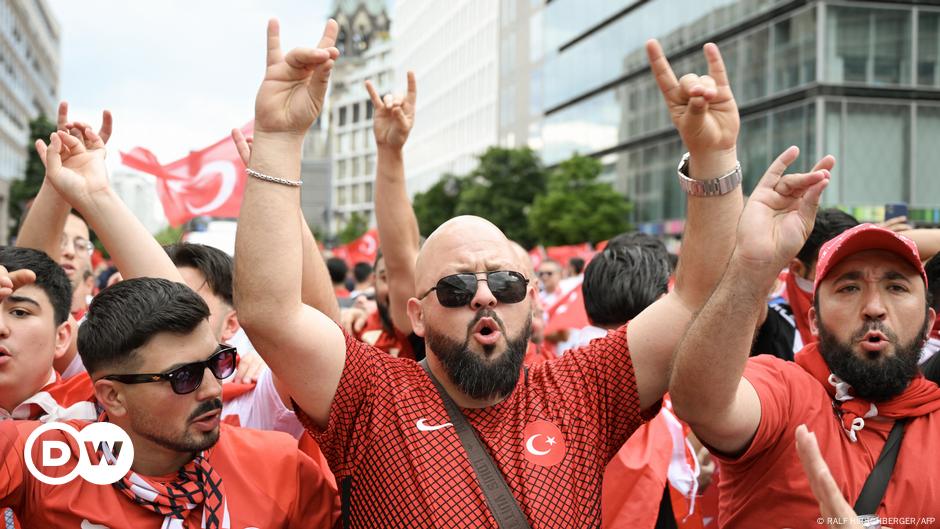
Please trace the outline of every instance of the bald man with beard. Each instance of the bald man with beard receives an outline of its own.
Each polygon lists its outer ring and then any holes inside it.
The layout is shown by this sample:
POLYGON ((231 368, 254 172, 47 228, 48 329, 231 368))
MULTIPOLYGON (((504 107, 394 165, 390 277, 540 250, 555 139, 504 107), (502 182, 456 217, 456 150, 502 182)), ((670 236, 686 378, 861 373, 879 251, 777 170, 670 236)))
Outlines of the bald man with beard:
MULTIPOLYGON (((493 498, 485 495, 436 386, 458 406, 496 466, 529 527, 599 527, 601 481, 606 464, 633 431, 656 412, 666 387, 668 366, 679 335, 720 278, 731 251, 742 199, 739 187, 731 186, 706 196, 690 191, 687 225, 676 289, 624 326, 588 346, 526 370, 522 365, 538 283, 499 228, 479 217, 459 217, 446 222, 427 239, 415 262, 415 295, 407 303, 407 315, 415 334, 427 340, 427 371, 415 361, 393 357, 347 336, 331 319, 301 301, 301 222, 295 211, 299 196, 301 148, 305 131, 317 118, 338 52, 334 45, 338 27, 331 20, 318 47, 281 52, 276 20, 268 26, 267 70, 256 99, 255 134, 236 243, 235 301, 241 323, 273 371, 285 382, 307 429, 320 444, 340 484, 346 527, 497 527, 493 498)), ((704 47, 710 75, 676 77, 657 42, 651 41, 647 48, 653 70, 676 125, 690 154, 685 186, 736 176, 737 109, 718 49, 712 43, 704 47)), ((388 96, 381 103, 392 113, 403 99, 388 96)))

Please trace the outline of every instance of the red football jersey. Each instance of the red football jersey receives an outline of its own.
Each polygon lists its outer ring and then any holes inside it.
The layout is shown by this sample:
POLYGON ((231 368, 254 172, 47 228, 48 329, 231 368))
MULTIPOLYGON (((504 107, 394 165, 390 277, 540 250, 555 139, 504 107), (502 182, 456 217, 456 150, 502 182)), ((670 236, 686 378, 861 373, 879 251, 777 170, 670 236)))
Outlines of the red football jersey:
MULTIPOLYGON (((416 362, 396 358, 347 336, 346 364, 331 408, 328 426, 321 432, 300 409, 298 415, 319 442, 340 485, 352 527, 414 528, 497 527, 468 459, 431 380, 416 362)), ((624 327, 557 360, 536 365, 523 372, 513 393, 500 404, 485 409, 467 409, 463 411, 488 449, 533 528, 587 528, 600 526, 601 483, 606 465, 634 430, 658 411, 658 407, 642 414, 624 327)))
MULTIPOLYGON (((219 441, 207 451, 207 459, 222 480, 232 527, 327 528, 332 526, 334 493, 315 462, 297 448, 297 441, 287 434, 238 428, 223 425, 219 441)), ((27 468, 24 458, 25 443, 30 433, 41 424, 37 421, 0 421, 0 508, 11 506, 23 528, 81 527, 134 528, 158 528, 163 526, 164 516, 138 505, 113 486, 92 484, 79 477, 63 485, 48 485, 33 477, 27 468)), ((69 435, 56 430, 43 435, 42 439, 53 438, 68 443, 71 449, 70 463, 56 468, 41 468, 47 476, 61 476, 74 467, 78 457, 77 442, 69 435)), ((183 525, 188 529, 201 528, 202 508, 198 507, 189 513, 183 525)), ((78 430, 91 423, 87 421, 66 421, 78 430)), ((34 461, 40 460, 38 442, 33 445, 34 461)), ((174 476, 152 477, 156 480, 172 480, 174 476)))

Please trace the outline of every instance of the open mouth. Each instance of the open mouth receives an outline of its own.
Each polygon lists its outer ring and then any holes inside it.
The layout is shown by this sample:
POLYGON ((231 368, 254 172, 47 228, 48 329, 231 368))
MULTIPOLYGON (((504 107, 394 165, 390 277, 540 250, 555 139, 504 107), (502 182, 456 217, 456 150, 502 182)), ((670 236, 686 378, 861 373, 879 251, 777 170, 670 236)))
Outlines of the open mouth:
POLYGON ((481 345, 491 345, 497 342, 501 335, 501 332, 498 325, 494 319, 486 317, 480 319, 474 327, 472 331, 474 339, 476 339, 481 345))
POLYGON ((886 349, 890 342, 886 335, 878 331, 870 331, 861 338, 860 345, 863 350, 869 353, 869 356, 876 356, 886 349))

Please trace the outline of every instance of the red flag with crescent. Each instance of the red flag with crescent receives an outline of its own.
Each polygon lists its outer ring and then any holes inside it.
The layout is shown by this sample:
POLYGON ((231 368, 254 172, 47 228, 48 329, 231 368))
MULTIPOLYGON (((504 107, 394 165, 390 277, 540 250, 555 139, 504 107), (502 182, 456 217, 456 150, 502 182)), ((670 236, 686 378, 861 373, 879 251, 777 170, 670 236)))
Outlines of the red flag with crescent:
POLYGON ((370 264, 374 263, 379 247, 378 229, 372 228, 355 240, 345 245, 334 248, 333 251, 334 256, 345 260, 349 266, 353 266, 359 262, 366 262, 370 264))
MULTIPOLYGON (((197 216, 206 216, 238 218, 246 180, 245 167, 231 138, 227 137, 199 151, 193 151, 186 157, 166 165, 161 165, 153 153, 143 147, 136 147, 129 152, 121 152, 121 159, 123 164, 156 176, 157 191, 167 218, 172 226, 176 227, 197 216)), ((246 138, 253 134, 253 122, 249 122, 241 129, 246 138)))

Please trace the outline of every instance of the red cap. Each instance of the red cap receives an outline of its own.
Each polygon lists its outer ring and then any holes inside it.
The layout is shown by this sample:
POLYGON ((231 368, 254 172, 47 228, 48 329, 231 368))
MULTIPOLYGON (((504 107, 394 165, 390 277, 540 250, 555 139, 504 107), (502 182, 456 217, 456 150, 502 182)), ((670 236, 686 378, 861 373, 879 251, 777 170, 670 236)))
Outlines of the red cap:
POLYGON ((843 259, 858 252, 869 250, 883 250, 893 253, 908 262, 913 268, 919 272, 926 287, 927 277, 917 247, 913 241, 890 230, 868 223, 864 223, 845 231, 835 238, 825 243, 820 250, 816 268, 814 287, 814 293, 828 273, 843 259))

